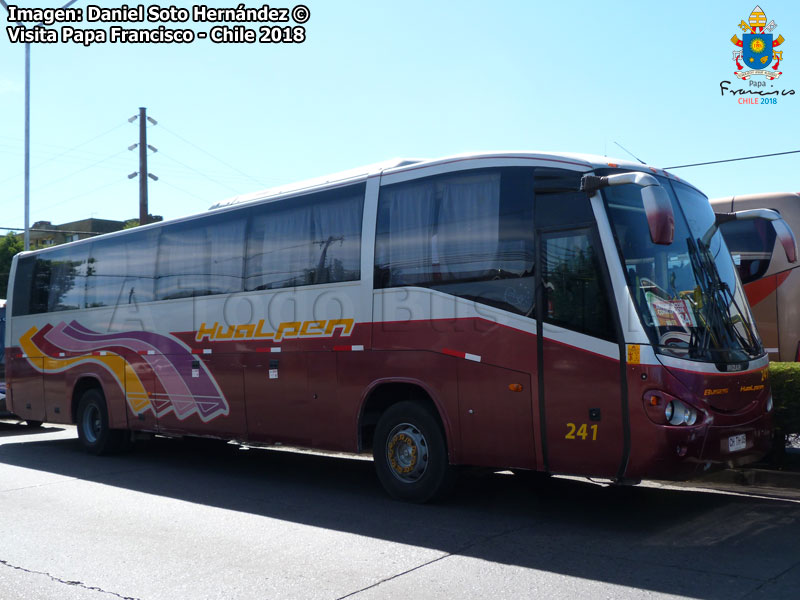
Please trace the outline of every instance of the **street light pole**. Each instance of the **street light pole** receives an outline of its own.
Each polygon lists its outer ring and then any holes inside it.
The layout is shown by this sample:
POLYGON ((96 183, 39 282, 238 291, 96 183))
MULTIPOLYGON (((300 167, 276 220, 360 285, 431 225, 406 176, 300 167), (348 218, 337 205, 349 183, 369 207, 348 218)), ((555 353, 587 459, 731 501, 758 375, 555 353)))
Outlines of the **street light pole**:
MULTIPOLYGON (((24 244, 24 250, 29 250, 30 246, 30 229, 29 225, 30 207, 30 42, 25 42, 25 103, 24 112, 25 116, 24 133, 24 244)), ((79 0, 71 0, 60 8, 67 8, 79 0)), ((8 11, 8 3, 4 0, 0 0, 0 4, 8 11)), ((33 27, 43 26, 42 22, 33 27)), ((17 23, 24 28, 24 23, 17 23)))
POLYGON ((30 225, 29 221, 30 213, 30 43, 25 43, 25 107, 24 111, 25 115, 24 136, 24 251, 30 250, 30 225))

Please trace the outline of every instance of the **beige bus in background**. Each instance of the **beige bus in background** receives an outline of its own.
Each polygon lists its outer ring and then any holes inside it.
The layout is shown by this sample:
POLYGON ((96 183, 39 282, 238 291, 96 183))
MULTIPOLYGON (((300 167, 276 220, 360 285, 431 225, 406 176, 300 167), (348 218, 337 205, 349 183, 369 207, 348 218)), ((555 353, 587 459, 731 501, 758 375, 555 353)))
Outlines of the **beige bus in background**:
MULTIPOLYGON (((773 361, 800 361, 800 267, 800 263, 790 264, 777 239, 774 229, 765 220, 743 220, 723 223, 720 227, 738 270, 764 345, 773 361)), ((720 198, 711 200, 712 209, 717 213, 727 213, 751 209, 768 208, 779 212, 793 232, 800 232, 800 193, 767 193, 720 198)))

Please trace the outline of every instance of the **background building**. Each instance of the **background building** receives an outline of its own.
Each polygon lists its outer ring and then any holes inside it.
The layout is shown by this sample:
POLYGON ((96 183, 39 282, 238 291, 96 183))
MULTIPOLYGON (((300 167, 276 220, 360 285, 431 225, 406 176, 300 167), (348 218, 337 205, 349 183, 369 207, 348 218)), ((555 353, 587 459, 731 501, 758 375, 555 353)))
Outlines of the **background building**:
POLYGON ((109 220, 105 219, 90 218, 54 226, 50 221, 39 221, 33 224, 30 233, 30 241, 31 249, 42 248, 87 238, 100 234, 122 230, 125 225, 124 221, 109 220))

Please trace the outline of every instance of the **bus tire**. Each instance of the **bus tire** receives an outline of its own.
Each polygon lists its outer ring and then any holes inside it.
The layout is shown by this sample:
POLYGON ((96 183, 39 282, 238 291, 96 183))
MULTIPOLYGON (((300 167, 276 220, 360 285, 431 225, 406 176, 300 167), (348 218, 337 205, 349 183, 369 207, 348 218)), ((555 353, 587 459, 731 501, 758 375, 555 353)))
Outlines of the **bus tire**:
POLYGON ((25 422, 27 428, 32 429, 37 429, 41 427, 43 423, 43 421, 37 420, 26 419, 25 422))
POLYGON ((103 393, 95 387, 87 390, 82 394, 77 411, 77 425, 79 440, 82 446, 87 452, 97 455, 107 454, 123 450, 127 437, 127 431, 110 429, 107 408, 103 393))
POLYGON ((386 491, 395 499, 419 503, 427 502, 440 497, 449 490, 453 477, 453 470, 449 464, 446 441, 440 425, 430 411, 418 403, 405 401, 393 405, 384 412, 376 426, 373 447, 373 454, 377 476, 386 491))

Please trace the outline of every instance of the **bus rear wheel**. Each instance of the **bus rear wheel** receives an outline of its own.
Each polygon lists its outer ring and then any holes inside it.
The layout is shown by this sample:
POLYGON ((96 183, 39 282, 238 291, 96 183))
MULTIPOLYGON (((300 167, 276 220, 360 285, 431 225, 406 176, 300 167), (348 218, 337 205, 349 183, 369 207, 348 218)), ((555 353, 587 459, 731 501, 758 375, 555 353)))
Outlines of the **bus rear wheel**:
POLYGON ((453 477, 453 471, 449 464, 446 442, 439 423, 429 410, 417 403, 407 401, 395 404, 385 411, 377 423, 373 446, 373 455, 378 478, 385 489, 393 498, 411 502, 424 503, 440 497, 449 490, 453 477))
POLYGON ((104 396, 100 390, 93 388, 85 391, 81 397, 77 412, 77 425, 79 440, 84 449, 90 453, 97 455, 107 454, 119 451, 123 448, 126 440, 127 431, 110 429, 107 408, 104 396))

